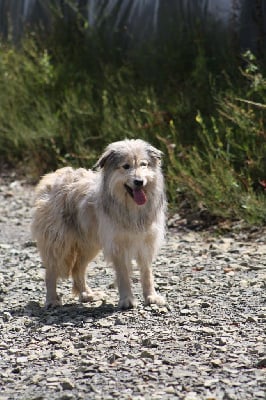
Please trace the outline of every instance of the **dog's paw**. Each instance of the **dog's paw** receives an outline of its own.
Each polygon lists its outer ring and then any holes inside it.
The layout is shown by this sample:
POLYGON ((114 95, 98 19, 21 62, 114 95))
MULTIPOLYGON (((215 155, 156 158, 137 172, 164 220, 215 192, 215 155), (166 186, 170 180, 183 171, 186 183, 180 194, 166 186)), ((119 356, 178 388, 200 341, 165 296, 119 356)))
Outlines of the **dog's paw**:
POLYGON ((79 301, 83 303, 90 302, 92 302, 94 299, 94 295, 92 291, 83 291, 85 292, 81 292, 79 296, 79 301))
POLYGON ((84 303, 89 302, 97 301, 99 300, 103 300, 106 296, 104 292, 102 291, 85 291, 81 293, 80 292, 79 298, 80 302, 84 303))
POLYGON ((45 309, 49 310, 47 309, 52 309, 58 307, 60 307, 62 304, 61 297, 57 296, 57 298, 53 299, 46 299, 45 308, 45 309))
POLYGON ((132 296, 128 296, 119 300, 118 307, 123 310, 134 308, 136 305, 136 303, 133 297, 132 296))
POLYGON ((162 296, 155 293, 155 294, 147 296, 145 299, 145 305, 156 304, 162 306, 166 304, 166 300, 162 296))

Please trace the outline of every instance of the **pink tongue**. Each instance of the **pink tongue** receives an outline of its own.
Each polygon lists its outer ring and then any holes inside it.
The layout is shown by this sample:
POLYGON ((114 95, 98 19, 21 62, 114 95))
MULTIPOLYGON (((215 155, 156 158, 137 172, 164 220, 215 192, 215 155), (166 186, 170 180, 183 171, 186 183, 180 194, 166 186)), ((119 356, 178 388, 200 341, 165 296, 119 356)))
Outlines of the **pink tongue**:
POLYGON ((143 190, 141 189, 133 189, 133 193, 134 201, 135 201, 137 205, 142 205, 146 203, 147 199, 145 194, 143 190))

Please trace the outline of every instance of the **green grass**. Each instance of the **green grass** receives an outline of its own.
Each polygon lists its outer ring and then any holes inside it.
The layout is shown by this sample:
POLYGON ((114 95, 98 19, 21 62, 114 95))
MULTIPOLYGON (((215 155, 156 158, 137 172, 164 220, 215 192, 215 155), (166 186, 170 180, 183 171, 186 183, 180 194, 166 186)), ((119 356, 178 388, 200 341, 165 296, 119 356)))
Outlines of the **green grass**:
POLYGON ((266 199, 263 183, 266 178, 265 118, 266 104, 266 82, 263 68, 249 51, 239 62, 229 47, 217 53, 215 62, 213 48, 209 50, 207 36, 200 39, 196 28, 176 53, 174 40, 169 48, 159 46, 156 52, 150 47, 135 50, 123 57, 108 53, 98 37, 89 42, 85 36, 81 38, 75 48, 75 38, 66 46, 64 33, 58 31, 55 39, 54 33, 44 42, 33 34, 28 36, 18 49, 7 43, 0 44, 0 156, 2 163, 21 169, 34 181, 45 172, 67 164, 90 167, 107 144, 115 140, 140 137, 161 148, 165 153, 164 167, 171 211, 177 209, 185 198, 191 209, 206 209, 211 215, 231 219, 242 219, 251 224, 264 224, 266 220, 266 199))

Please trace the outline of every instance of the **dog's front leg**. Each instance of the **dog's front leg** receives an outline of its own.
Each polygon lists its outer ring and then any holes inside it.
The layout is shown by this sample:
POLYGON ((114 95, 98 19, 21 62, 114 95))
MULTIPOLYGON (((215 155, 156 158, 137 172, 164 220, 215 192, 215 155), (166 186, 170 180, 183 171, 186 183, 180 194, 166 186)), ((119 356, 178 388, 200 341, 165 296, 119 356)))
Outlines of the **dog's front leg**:
POLYGON ((122 309, 129 309, 134 307, 135 306, 135 302, 131 288, 131 284, 130 280, 131 276, 131 266, 128 266, 126 262, 120 257, 113 257, 113 265, 115 269, 116 273, 117 287, 118 285, 119 295, 119 300, 118 307, 122 309))
POLYGON ((139 258, 138 262, 140 270, 141 277, 141 281, 145 305, 155 304, 159 305, 163 305, 165 304, 165 300, 161 295, 157 294, 157 293, 154 286, 154 280, 153 276, 151 263, 149 263, 145 260, 139 258))

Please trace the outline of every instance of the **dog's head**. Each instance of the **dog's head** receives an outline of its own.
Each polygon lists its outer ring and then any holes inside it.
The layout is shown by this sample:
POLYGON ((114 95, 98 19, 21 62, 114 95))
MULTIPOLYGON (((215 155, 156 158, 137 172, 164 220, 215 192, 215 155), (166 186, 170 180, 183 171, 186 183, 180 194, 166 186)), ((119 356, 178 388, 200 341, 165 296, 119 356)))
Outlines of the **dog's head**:
POLYGON ((120 202, 127 201, 128 198, 139 206, 144 205, 149 198, 149 193, 154 189, 157 179, 161 178, 161 172, 160 168, 161 162, 162 152, 143 140, 138 139, 127 140, 115 142, 109 145, 94 167, 103 169, 105 183, 112 196, 120 200, 120 202))

